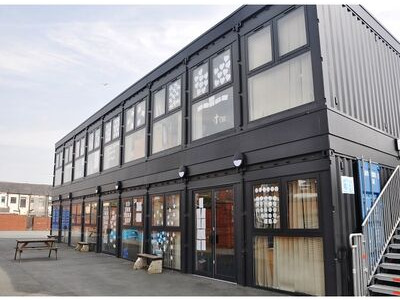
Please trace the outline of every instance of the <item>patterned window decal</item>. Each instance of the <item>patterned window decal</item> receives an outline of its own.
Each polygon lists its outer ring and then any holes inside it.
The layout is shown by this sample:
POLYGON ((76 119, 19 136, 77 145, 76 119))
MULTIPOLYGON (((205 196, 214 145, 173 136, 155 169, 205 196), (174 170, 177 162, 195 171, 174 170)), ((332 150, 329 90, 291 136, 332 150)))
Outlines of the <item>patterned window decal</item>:
POLYGON ((208 63, 206 63, 196 68, 193 72, 193 76, 192 80, 193 86, 193 98, 199 97, 200 96, 208 92, 208 87, 209 83, 208 78, 208 63))
POLYGON ((179 79, 169 85, 168 88, 168 111, 170 111, 178 107, 180 107, 181 103, 181 80, 179 79))
POLYGON ((270 184, 266 183, 265 184, 257 185, 253 187, 254 202, 254 214, 255 228, 280 228, 280 215, 279 206, 280 196, 279 187, 278 183, 274 183, 270 184))
POLYGON ((219 55, 213 59, 212 63, 213 69, 213 87, 215 88, 225 84, 231 81, 232 76, 231 69, 231 59, 230 50, 227 50, 219 55))

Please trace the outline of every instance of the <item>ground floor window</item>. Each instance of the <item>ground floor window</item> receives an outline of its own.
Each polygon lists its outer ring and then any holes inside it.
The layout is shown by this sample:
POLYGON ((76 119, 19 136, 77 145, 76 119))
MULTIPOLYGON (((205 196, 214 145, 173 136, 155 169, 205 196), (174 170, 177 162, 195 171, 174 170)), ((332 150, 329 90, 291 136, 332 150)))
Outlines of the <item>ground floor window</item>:
POLYGON ((122 199, 122 238, 121 257, 126 259, 133 260, 137 259, 137 254, 143 252, 143 219, 144 197, 133 197, 133 198, 122 199))
POLYGON ((181 233, 177 231, 152 231, 151 236, 151 245, 153 254, 163 256, 163 266, 168 268, 175 269, 181 269, 181 233))
POLYGON ((97 238, 97 203, 95 202, 88 202, 90 203, 85 203, 84 214, 84 241, 88 243, 94 243, 96 246, 97 238))
POLYGON ((268 287, 295 292, 300 292, 313 295, 324 295, 325 288, 324 275, 323 244, 321 237, 308 237, 256 236, 254 239, 254 277, 256 286, 268 287))
POLYGON ((61 230, 61 242, 66 243, 68 243, 69 234, 70 222, 70 204, 68 203, 63 203, 62 207, 62 211, 61 230))
POLYGON ((82 203, 72 204, 71 219, 71 237, 70 244, 75 246, 77 243, 81 241, 82 224, 81 220, 82 216, 82 203))
POLYGON ((59 226, 59 217, 60 209, 59 205, 54 205, 53 207, 51 223, 51 230, 53 235, 57 235, 58 234, 59 226))
POLYGON ((164 195, 165 194, 151 196, 151 201, 152 227, 150 239, 152 253, 156 255, 163 256, 163 266, 172 269, 181 269, 181 243, 180 220, 180 193, 171 193, 164 195))
POLYGON ((118 206, 118 200, 114 200, 110 201, 105 201, 103 204, 102 232, 102 251, 113 254, 117 254, 117 228, 118 206))

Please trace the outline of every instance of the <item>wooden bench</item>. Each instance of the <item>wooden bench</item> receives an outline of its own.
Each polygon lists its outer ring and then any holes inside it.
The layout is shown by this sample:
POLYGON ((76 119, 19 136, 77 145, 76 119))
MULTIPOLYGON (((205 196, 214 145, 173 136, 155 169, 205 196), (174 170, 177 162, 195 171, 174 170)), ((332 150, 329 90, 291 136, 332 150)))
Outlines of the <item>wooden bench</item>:
POLYGON ((133 269, 137 270, 138 269, 142 269, 147 267, 148 266, 147 270, 149 274, 162 273, 162 257, 150 254, 144 253, 140 253, 136 256, 138 257, 135 263, 134 264, 133 269), (150 261, 150 265, 148 265, 148 261, 150 261))
POLYGON ((56 261, 57 259, 57 252, 58 248, 54 247, 55 239, 33 239, 31 240, 17 240, 17 244, 15 250, 14 260, 16 260, 17 254, 19 255, 19 262, 21 262, 21 255, 23 251, 28 250, 42 250, 49 251, 48 257, 50 258, 51 257, 51 253, 54 251, 56 255, 56 261), (34 244, 30 246, 29 247, 30 244, 34 244))
POLYGON ((75 248, 75 250, 83 252, 89 252, 89 243, 85 242, 78 242, 75 248))

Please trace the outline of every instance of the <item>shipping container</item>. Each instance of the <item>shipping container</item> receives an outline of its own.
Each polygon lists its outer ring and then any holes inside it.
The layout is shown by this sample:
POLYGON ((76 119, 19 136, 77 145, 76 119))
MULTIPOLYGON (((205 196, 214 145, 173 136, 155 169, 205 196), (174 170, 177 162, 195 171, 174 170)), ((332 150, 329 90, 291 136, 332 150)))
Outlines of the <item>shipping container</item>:
POLYGON ((123 92, 55 144, 52 233, 60 235, 60 240, 71 245, 81 240, 91 242, 94 250, 134 261, 140 251, 163 256, 163 267, 258 288, 279 290, 296 294, 323 295, 353 295, 353 284, 349 235, 360 230, 363 216, 362 194, 357 163, 360 159, 374 162, 379 168, 379 188, 372 193, 377 196, 398 164, 399 152, 395 146, 399 135, 399 86, 400 70, 399 43, 362 6, 344 5, 249 5, 241 7, 123 92))

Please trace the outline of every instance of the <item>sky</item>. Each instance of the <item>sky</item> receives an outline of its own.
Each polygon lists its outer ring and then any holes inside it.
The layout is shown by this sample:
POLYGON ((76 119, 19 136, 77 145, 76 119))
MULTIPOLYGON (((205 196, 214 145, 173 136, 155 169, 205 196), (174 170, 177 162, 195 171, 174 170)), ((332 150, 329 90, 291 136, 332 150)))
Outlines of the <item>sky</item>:
MULTIPOLYGON (((22 182, 52 184, 52 178, 55 143, 127 88, 240 6, 240 3, 231 5, 184 5, 152 6, 146 5, 104 6, 84 5, 76 6, 22 5, 16 6, 0 5, 0 181, 22 182)), ((400 6, 377 5, 371 2, 364 4, 365 8, 383 24, 396 38, 400 40, 400 6)))

